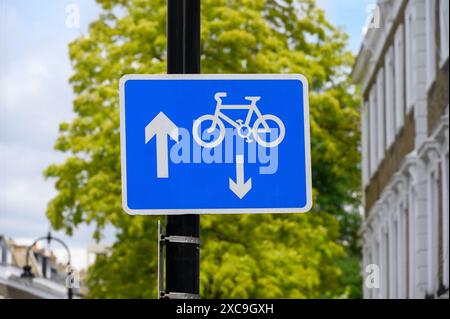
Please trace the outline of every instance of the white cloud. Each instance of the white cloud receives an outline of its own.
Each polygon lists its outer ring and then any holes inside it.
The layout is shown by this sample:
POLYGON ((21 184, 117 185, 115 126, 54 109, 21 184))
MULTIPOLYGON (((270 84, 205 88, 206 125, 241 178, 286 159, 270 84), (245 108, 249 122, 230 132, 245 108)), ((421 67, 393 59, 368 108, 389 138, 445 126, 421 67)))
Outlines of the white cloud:
POLYGON ((46 78, 48 78, 49 73, 46 65, 40 61, 36 60, 28 62, 30 63, 28 69, 29 67, 30 73, 31 75, 39 77, 43 79, 46 78))
MULTIPOLYGON (((76 270, 80 270, 85 269, 89 266, 87 260, 87 249, 84 247, 73 247, 70 249, 71 257, 71 264, 76 270)), ((63 263, 67 262, 67 253, 64 248, 52 248, 52 250, 55 254, 58 260, 63 263)))

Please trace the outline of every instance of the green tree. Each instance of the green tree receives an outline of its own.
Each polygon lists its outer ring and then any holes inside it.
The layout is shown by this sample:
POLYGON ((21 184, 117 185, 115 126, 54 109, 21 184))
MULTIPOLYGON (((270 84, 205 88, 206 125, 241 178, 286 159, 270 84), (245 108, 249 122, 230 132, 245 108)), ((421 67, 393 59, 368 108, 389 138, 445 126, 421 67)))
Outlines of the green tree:
MULTIPOLYGON (((202 0, 201 24, 201 64, 203 73, 302 73, 309 79, 314 200, 313 212, 307 214, 279 215, 226 215, 202 216, 201 288, 203 297, 318 297, 360 297, 359 289, 357 233, 359 218, 357 207, 359 202, 358 101, 357 93, 352 90, 347 76, 354 58, 346 49, 347 35, 327 22, 323 11, 315 6, 314 0, 202 0)), ((90 25, 89 34, 80 37, 70 44, 70 57, 75 72, 70 80, 76 95, 74 102, 75 120, 60 125, 60 134, 55 147, 69 156, 64 163, 50 166, 45 173, 47 177, 55 178, 58 193, 48 206, 47 215, 55 229, 64 229, 71 235, 80 223, 95 224, 96 230, 93 236, 99 239, 106 224, 111 224, 119 231, 111 256, 100 259, 89 269, 90 297, 156 297, 156 217, 130 217, 121 208, 118 81, 122 75, 130 73, 166 73, 166 4, 164 0, 96 0, 103 7, 100 17, 90 25)))

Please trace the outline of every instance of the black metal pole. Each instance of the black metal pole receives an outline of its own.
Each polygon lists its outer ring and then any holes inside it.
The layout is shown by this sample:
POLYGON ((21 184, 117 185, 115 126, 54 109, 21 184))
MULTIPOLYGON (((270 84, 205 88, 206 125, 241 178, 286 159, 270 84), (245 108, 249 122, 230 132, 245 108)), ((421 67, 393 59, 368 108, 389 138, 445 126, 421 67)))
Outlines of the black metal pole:
MULTIPOLYGON (((167 5, 167 73, 172 74, 191 74, 200 73, 200 0, 168 0, 167 5)), ((181 298, 185 297, 189 298, 199 294, 200 254, 200 248, 199 244, 177 242, 167 241, 166 246, 166 294, 170 294, 177 295, 181 298)), ((167 216, 166 237, 174 236, 193 237, 199 238, 200 228, 200 219, 199 215, 183 215, 179 216, 167 216)), ((179 112, 184 112, 181 108, 179 112)))

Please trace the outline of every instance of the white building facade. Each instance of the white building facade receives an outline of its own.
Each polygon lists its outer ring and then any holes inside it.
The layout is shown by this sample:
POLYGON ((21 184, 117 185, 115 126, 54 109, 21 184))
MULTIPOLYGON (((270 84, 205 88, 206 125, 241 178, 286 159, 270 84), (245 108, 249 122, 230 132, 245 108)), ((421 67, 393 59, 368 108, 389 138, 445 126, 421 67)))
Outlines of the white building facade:
POLYGON ((353 71, 354 81, 360 85, 363 97, 361 120, 362 140, 362 178, 365 216, 362 229, 363 245, 363 279, 369 274, 365 272, 367 265, 374 264, 379 266, 379 288, 364 285, 364 298, 436 298, 448 295, 449 277, 449 75, 449 0, 380 0, 374 14, 374 27, 367 31, 353 71))

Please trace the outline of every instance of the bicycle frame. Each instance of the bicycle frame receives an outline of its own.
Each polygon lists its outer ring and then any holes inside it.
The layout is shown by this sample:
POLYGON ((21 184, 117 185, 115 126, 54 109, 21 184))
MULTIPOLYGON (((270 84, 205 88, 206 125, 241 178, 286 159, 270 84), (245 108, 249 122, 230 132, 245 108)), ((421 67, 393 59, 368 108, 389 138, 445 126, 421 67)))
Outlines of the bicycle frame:
MULTIPOLYGON (((249 105, 223 105, 218 100, 216 107, 214 115, 215 119, 211 126, 212 129, 215 129, 217 125, 217 121, 219 118, 225 121, 237 129, 241 126, 233 120, 222 112, 222 110, 248 110, 247 116, 244 122, 245 127, 246 125, 248 128, 253 114, 254 112, 258 118, 262 117, 262 114, 256 105, 256 102, 254 101, 249 105)), ((262 121, 263 125, 265 132, 271 131, 266 121, 262 121)))

